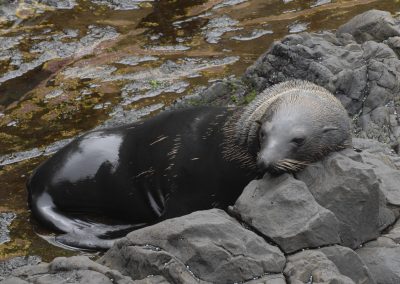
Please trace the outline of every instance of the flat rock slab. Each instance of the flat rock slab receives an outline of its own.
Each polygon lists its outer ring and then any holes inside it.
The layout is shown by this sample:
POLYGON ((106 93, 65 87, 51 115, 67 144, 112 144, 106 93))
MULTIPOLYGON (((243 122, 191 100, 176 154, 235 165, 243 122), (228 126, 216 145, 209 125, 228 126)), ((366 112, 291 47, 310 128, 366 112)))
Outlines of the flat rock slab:
POLYGON ((370 284, 376 284, 374 279, 368 268, 362 260, 357 254, 357 253, 350 249, 349 248, 337 245, 326 247, 317 250, 322 252, 329 260, 333 262, 338 269, 341 274, 346 276, 352 279, 355 283, 370 284))
POLYGON ((331 211, 324 208, 317 203, 305 184, 288 174, 284 174, 278 177, 272 177, 267 174, 262 180, 252 181, 245 189, 233 207, 233 211, 240 216, 242 220, 279 245, 287 254, 305 248, 340 243, 339 233, 339 222, 331 211))
POLYGON ((3 212, 1 213, 0 214, 0 244, 10 241, 9 233, 10 233, 9 227, 14 219, 16 218, 16 214, 12 212, 3 212))
POLYGON ((165 284, 169 283, 161 276, 149 277, 143 280, 135 281, 128 276, 124 276, 120 273, 118 271, 112 270, 95 262, 84 256, 69 257, 71 258, 60 257, 55 259, 50 263, 42 263, 38 265, 29 265, 15 269, 10 277, 0 282, 2 284, 26 284, 30 283, 37 284, 62 284, 66 283, 85 284, 165 284))
POLYGON ((376 284, 368 269, 355 252, 348 248, 337 246, 332 246, 321 249, 313 250, 306 250, 295 254, 288 257, 288 262, 284 271, 288 281, 293 284, 310 283, 331 283, 352 284, 356 283, 369 284, 376 284))
POLYGON ((400 283, 400 247, 395 243, 389 240, 384 240, 380 238, 376 241, 370 243, 366 246, 359 249, 356 252, 367 266, 376 282, 376 283, 389 284, 396 284, 400 283))
POLYGON ((200 211, 181 217, 167 220, 155 225, 132 232, 125 238, 112 247, 99 261, 102 264, 118 270, 134 279, 142 279, 150 275, 161 275, 173 283, 224 283, 245 282, 268 273, 281 273, 285 264, 285 257, 277 247, 267 244, 263 238, 244 228, 234 219, 221 210, 213 209, 206 211, 200 211))
POLYGON ((11 275, 12 271, 20 267, 26 266, 29 265, 36 265, 40 263, 41 262, 41 258, 37 256, 27 256, 25 257, 16 257, 9 259, 0 261, 0 280, 2 280, 7 277, 11 275))

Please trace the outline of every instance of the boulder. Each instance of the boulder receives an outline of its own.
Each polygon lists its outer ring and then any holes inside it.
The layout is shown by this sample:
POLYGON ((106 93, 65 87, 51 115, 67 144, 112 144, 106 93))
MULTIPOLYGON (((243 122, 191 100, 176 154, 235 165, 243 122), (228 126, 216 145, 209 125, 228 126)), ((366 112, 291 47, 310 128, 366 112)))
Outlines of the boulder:
POLYGON ((358 42, 364 42, 369 40, 378 41, 382 41, 391 37, 400 36, 400 27, 399 22, 392 18, 390 12, 375 10, 370 10, 366 12, 356 16, 348 22, 340 27, 337 31, 338 35, 345 33, 351 34, 358 42))
POLYGON ((12 271, 20 267, 26 266, 29 265, 36 265, 40 263, 42 259, 38 256, 28 256, 24 257, 22 256, 18 256, 20 257, 15 257, 13 258, 0 261, 0 280, 2 280, 7 277, 11 275, 12 271))
POLYGON ((288 261, 284 272, 289 282, 294 284, 307 283, 345 283, 374 284, 376 283, 367 267, 352 249, 336 245, 315 250, 306 250, 289 256, 288 261))
MULTIPOLYGON (((387 209, 382 191, 382 181, 380 181, 374 171, 377 161, 370 160, 370 164, 366 163, 364 157, 364 153, 358 153, 351 149, 334 153, 322 161, 317 163, 312 164, 296 175, 296 177, 304 182, 316 200, 320 205, 334 213, 339 222, 340 226, 339 232, 342 245, 355 248, 367 241, 371 240, 379 236, 380 231, 390 225, 395 219, 394 215, 391 211, 387 209)), ((391 183, 393 177, 387 177, 386 183, 391 183)))
POLYGON ((10 241, 10 237, 9 234, 10 232, 9 227, 14 219, 16 218, 16 214, 12 212, 4 212, 0 213, 0 244, 6 243, 6 242, 10 241))
POLYGON ((310 283, 317 284, 330 283, 353 284, 355 283, 352 279, 342 274, 333 262, 327 258, 325 254, 319 251, 313 250, 305 250, 288 257, 288 262, 285 268, 284 272, 290 284, 299 284, 310 283))
POLYGON ((155 225, 131 232, 127 237, 117 243, 98 261, 102 264, 118 271, 135 279, 142 279, 152 275, 162 275, 169 281, 175 283, 225 283, 244 282, 268 273, 281 273, 285 264, 285 258, 283 254, 278 248, 267 243, 259 236, 243 227, 234 219, 221 210, 217 209, 199 211, 179 218, 169 219, 155 225))
POLYGON ((400 180, 400 172, 395 166, 388 155, 363 151, 359 153, 351 149, 331 154, 322 161, 310 165, 294 176, 286 174, 277 177, 266 174, 262 180, 252 181, 245 189, 235 204, 232 210, 240 219, 278 245, 286 253, 291 253, 301 249, 337 244, 355 248, 364 243, 378 237, 381 231, 393 223, 398 214, 395 210, 391 210, 388 205, 397 205, 400 180))
POLYGON ((62 257, 56 258, 50 263, 42 263, 38 265, 30 265, 21 267, 16 269, 12 272, 12 276, 0 282, 2 284, 25 284, 29 283, 40 284, 58 284, 65 283, 88 284, 163 284, 167 284, 168 282, 160 276, 150 277, 141 281, 133 281, 129 276, 124 276, 117 271, 113 270, 94 262, 85 256, 76 256, 68 258, 62 257))
POLYGON ((364 246, 356 251, 363 261, 367 266, 371 273, 377 283, 388 284, 394 284, 400 283, 400 247, 396 243, 391 240, 387 238, 380 238, 377 240, 369 243, 364 246))
POLYGON ((305 248, 340 243, 339 233, 339 222, 331 211, 324 208, 317 203, 305 184, 288 174, 284 174, 278 177, 272 177, 266 174, 262 180, 256 180, 251 182, 244 190, 242 194, 236 202, 233 208, 233 212, 238 215, 240 219, 277 244, 286 253, 290 253, 305 248))
POLYGON ((335 245, 319 249, 329 260, 333 262, 338 269, 340 273, 352 279, 356 283, 371 284, 375 284, 374 278, 372 276, 368 268, 357 254, 352 250, 346 247, 335 245))

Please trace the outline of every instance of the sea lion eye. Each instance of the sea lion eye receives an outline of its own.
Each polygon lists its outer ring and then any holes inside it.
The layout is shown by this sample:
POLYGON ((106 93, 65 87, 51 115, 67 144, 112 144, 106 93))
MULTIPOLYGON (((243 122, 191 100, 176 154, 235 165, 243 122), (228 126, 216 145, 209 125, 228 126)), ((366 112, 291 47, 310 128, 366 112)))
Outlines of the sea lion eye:
POLYGON ((298 146, 300 146, 304 144, 305 142, 305 138, 303 137, 297 137, 295 138, 294 138, 290 141, 293 143, 297 145, 298 146))

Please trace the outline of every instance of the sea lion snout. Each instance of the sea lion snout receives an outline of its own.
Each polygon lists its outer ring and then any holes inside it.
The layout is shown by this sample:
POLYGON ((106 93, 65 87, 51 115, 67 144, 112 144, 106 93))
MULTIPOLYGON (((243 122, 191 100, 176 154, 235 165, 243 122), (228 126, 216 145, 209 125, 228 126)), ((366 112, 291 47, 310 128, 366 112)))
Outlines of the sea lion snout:
POLYGON ((298 151, 299 146, 292 141, 286 141, 274 140, 270 139, 273 141, 267 141, 262 144, 258 153, 256 162, 258 171, 263 172, 278 173, 290 171, 296 171, 302 169, 306 163, 297 159, 296 155, 296 151, 298 151))
POLYGON ((260 148, 257 154, 256 164, 259 171, 277 172, 294 171, 299 170, 303 167, 305 163, 298 154, 305 151, 307 140, 307 136, 311 130, 301 119, 294 116, 288 117, 285 112, 282 114, 278 112, 274 114, 274 116, 270 121, 266 121, 260 125, 259 136, 259 142, 260 148))
POLYGON ((264 139, 264 141, 261 141, 260 149, 257 156, 257 167, 259 170, 266 171, 271 168, 274 164, 284 157, 286 153, 282 153, 283 149, 278 149, 281 148, 279 144, 278 145, 278 141, 270 139, 270 141, 265 141, 268 139, 264 139))

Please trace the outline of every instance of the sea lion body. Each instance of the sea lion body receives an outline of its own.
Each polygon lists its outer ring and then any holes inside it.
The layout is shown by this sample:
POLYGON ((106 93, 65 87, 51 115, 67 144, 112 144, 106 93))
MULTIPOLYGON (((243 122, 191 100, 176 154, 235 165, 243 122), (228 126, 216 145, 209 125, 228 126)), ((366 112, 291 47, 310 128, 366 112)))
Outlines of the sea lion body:
POLYGON ((166 112, 147 120, 115 128, 89 132, 73 141, 36 169, 28 182, 29 202, 33 215, 43 223, 70 236, 60 241, 76 247, 96 248, 109 247, 112 242, 105 241, 113 231, 134 229, 158 222, 164 219, 183 215, 195 211, 214 207, 225 208, 235 202, 248 182, 255 178, 260 170, 295 171, 333 151, 347 147, 351 139, 349 119, 343 107, 328 91, 311 83, 300 81, 292 81, 277 85, 261 93, 254 101, 244 108, 231 109, 222 107, 200 107, 166 112), (108 226, 74 217, 74 213, 94 213, 130 222, 131 226, 108 226), (303 139, 300 144, 292 142, 299 138, 303 139))
POLYGON ((223 134, 221 130, 232 110, 214 107, 199 107, 163 113, 145 121, 116 128, 89 132, 73 141, 36 169, 28 183, 32 212, 37 219, 52 228, 65 232, 70 232, 82 227, 72 218, 68 218, 64 212, 87 213, 94 213, 123 220, 140 227, 158 222, 164 219, 183 215, 193 211, 216 207, 225 208, 236 200, 244 187, 257 173, 250 167, 245 167, 235 160, 229 161, 223 158, 223 134))

